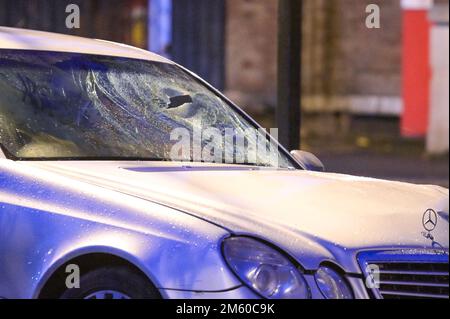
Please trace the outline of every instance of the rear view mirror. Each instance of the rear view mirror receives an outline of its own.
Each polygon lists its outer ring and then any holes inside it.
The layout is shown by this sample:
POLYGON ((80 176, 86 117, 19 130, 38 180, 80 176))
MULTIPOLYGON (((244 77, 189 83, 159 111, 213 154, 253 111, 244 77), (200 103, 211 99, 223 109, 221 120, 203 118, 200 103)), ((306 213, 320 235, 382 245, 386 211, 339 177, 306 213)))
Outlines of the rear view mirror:
POLYGON ((291 154, 294 158, 301 166, 310 171, 323 172, 325 171, 325 167, 324 165, 320 160, 320 159, 313 154, 305 151, 297 150, 295 150, 291 152, 291 154))

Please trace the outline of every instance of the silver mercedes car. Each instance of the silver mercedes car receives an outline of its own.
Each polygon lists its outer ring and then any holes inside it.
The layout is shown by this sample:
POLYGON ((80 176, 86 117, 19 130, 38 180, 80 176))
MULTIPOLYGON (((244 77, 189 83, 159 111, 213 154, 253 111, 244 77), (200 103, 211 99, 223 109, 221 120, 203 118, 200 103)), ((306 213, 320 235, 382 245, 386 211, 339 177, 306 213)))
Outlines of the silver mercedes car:
POLYGON ((449 298, 449 190, 440 187, 416 185, 322 172, 321 162, 311 154, 299 151, 288 152, 239 108, 200 78, 173 62, 144 50, 110 42, 32 31, 0 27, 0 298, 13 299, 44 298, 117 299, 142 298, 195 299, 288 299, 449 298), (236 138, 211 145, 214 136, 230 131, 239 133, 236 138), (252 152, 255 140, 262 141, 265 152, 252 152), (220 149, 226 160, 218 160, 215 150, 220 149), (203 139, 203 131, 214 131, 203 139))

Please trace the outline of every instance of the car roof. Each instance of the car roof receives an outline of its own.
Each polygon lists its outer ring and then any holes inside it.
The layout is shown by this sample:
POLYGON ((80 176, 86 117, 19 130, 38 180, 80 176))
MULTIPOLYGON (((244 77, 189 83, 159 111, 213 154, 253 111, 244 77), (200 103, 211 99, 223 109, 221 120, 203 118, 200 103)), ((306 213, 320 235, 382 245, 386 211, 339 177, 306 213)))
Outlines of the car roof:
POLYGON ((88 54, 98 55, 113 56, 138 59, 158 62, 173 63, 169 60, 158 55, 145 50, 127 45, 104 40, 84 38, 82 37, 24 29, 4 27, 0 27, 0 49, 11 49, 24 50, 45 51, 62 52, 88 54))

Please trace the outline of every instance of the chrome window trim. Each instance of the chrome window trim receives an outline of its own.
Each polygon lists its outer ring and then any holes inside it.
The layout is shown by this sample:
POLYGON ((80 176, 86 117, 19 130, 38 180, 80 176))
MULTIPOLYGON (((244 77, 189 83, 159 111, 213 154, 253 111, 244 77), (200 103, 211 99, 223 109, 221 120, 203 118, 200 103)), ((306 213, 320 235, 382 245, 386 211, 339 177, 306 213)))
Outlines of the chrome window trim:
MULTIPOLYGON (((388 263, 419 263, 423 262, 432 263, 449 263, 449 250, 447 249, 404 248, 402 249, 382 250, 366 251, 362 252, 357 255, 357 260, 363 274, 363 279, 365 283, 370 274, 367 271, 369 265, 383 262, 388 263)), ((379 289, 375 288, 369 288, 366 284, 366 288, 369 293, 377 299, 384 299, 379 289)))

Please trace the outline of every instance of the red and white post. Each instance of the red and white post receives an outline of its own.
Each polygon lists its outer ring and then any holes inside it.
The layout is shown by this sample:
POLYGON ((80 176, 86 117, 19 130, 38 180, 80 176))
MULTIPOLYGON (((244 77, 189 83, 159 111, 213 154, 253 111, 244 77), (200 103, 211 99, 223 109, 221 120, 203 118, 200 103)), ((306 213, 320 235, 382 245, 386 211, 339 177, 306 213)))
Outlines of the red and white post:
POLYGON ((404 106, 401 124, 401 132, 404 137, 423 137, 427 134, 429 119, 429 104, 431 72, 430 65, 430 48, 429 50, 431 24, 428 18, 428 13, 433 4, 433 0, 401 0, 403 12, 403 36, 402 65, 402 93, 404 106))

